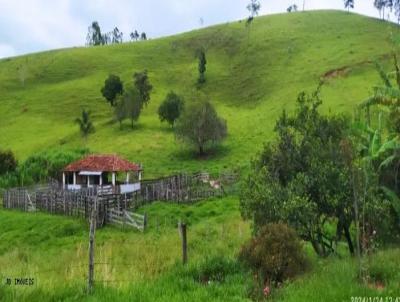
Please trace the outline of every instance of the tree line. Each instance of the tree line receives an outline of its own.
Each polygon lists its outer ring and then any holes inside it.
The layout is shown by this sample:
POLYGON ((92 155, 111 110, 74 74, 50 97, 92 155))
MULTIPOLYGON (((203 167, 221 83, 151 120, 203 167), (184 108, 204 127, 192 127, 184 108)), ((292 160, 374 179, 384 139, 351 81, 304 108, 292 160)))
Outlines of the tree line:
MULTIPOLYGON (((91 46, 105 45, 112 44, 118 44, 124 42, 124 36, 123 32, 118 29, 116 26, 112 31, 104 33, 102 32, 99 24, 97 21, 93 21, 91 25, 88 27, 88 31, 86 41, 86 45, 91 46)), ((141 40, 143 41, 148 39, 146 32, 139 33, 136 29, 129 34, 130 41, 136 41, 141 40)))

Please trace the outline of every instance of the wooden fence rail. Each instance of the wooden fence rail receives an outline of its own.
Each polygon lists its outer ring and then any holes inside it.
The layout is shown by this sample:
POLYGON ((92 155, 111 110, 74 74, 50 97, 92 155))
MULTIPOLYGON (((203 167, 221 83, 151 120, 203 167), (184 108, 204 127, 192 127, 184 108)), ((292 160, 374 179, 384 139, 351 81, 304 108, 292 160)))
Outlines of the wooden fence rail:
POLYGON ((24 211, 40 211, 68 216, 82 217, 86 219, 90 218, 91 213, 95 198, 97 198, 97 225, 101 226, 107 223, 125 224, 143 230, 146 224, 146 217, 133 213, 133 211, 146 204, 156 201, 187 203, 191 203, 212 197, 222 196, 224 192, 223 186, 215 181, 211 183, 209 175, 205 173, 191 175, 181 174, 160 179, 142 182, 140 190, 136 192, 127 194, 118 194, 112 191, 94 187, 75 191, 67 190, 58 185, 52 183, 47 186, 38 186, 31 188, 16 188, 3 191, 3 207, 9 209, 18 209, 24 211))

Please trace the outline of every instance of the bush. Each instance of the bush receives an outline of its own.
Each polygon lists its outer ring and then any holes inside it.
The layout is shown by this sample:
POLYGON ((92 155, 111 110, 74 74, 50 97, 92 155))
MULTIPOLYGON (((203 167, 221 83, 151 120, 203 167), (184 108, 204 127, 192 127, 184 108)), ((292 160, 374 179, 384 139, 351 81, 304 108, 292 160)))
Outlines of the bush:
POLYGON ((295 231, 284 224, 268 224, 261 229, 255 237, 242 247, 239 257, 239 259, 251 268, 256 274, 259 280, 264 284, 260 285, 271 284, 276 286, 288 279, 292 278, 306 270, 308 266, 308 262, 299 239, 295 231))
POLYGON ((17 161, 12 151, 11 150, 3 151, 0 150, 0 175, 1 175, 15 171, 17 167, 17 161))
POLYGON ((242 273, 242 269, 239 262, 220 256, 215 257, 209 258, 193 267, 190 269, 189 273, 193 278, 196 281, 203 284, 209 284, 213 282, 223 283, 228 275, 233 275, 242 273))
POLYGON ((47 182, 49 178, 60 179, 62 169, 68 164, 82 157, 88 153, 88 149, 79 149, 70 151, 52 150, 35 154, 29 157, 11 173, 4 175, 0 177, 0 187, 4 188, 22 186, 27 186, 39 183, 47 182))

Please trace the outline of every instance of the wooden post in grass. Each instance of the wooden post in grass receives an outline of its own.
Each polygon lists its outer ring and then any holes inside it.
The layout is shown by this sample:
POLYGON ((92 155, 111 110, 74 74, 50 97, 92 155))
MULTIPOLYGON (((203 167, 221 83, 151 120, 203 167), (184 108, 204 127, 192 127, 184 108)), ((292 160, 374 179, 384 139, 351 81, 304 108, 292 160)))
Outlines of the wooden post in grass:
POLYGON ((179 222, 179 227, 180 233, 182 240, 182 260, 184 265, 187 264, 187 234, 186 223, 183 223, 179 222))
POLYGON ((147 213, 144 213, 143 220, 143 231, 146 230, 147 226, 147 213))
POLYGON ((91 294, 93 290, 94 276, 94 251, 95 237, 97 210, 97 195, 94 199, 94 203, 93 203, 91 212, 90 221, 89 245, 89 263, 88 282, 88 294, 91 294))

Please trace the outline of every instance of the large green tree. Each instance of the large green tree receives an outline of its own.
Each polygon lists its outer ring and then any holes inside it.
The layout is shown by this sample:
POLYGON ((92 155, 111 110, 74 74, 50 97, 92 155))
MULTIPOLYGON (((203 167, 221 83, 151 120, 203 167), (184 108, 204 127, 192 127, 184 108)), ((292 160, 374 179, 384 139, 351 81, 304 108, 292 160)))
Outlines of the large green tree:
POLYGON ((118 95, 123 93, 123 84, 121 80, 118 76, 112 74, 108 76, 108 77, 105 81, 103 88, 102 87, 101 92, 104 98, 109 102, 111 106, 114 106, 115 100, 117 96, 118 95))
POLYGON ((171 91, 160 106, 158 110, 159 117, 161 122, 166 121, 173 127, 175 122, 180 116, 184 108, 184 103, 183 98, 176 94, 175 92, 171 91))
POLYGON ((299 95, 297 102, 297 112, 292 116, 288 116, 284 110, 275 127, 276 140, 266 144, 258 159, 253 162, 251 172, 242 191, 240 204, 243 217, 253 219, 256 230, 267 223, 276 222, 284 222, 295 228, 303 240, 309 241, 318 255, 325 256, 335 251, 335 242, 344 235, 351 253, 355 251, 350 229, 354 216, 352 203, 353 197, 351 182, 351 172, 343 154, 341 143, 346 137, 349 126, 349 120, 343 116, 326 116, 319 113, 318 109, 321 104, 318 91, 309 96, 304 93, 299 95), (336 223, 336 232, 329 232, 328 226, 336 223))
POLYGON ((205 149, 209 144, 221 142, 227 135, 227 125, 225 120, 219 117, 215 109, 210 102, 206 101, 191 104, 184 112, 177 122, 175 129, 177 137, 197 147, 199 155, 205 155, 205 149))

